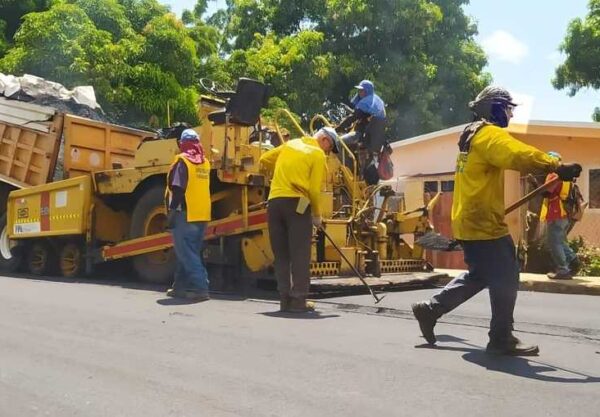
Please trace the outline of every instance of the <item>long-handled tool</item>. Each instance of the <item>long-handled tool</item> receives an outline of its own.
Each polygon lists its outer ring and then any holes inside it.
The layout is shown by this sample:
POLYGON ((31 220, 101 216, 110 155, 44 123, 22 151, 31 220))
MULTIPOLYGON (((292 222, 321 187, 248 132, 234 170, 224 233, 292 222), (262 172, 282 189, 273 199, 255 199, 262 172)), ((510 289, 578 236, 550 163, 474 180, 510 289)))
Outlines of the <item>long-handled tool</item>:
MULTIPOLYGON (((428 232, 416 240, 415 243, 427 249, 442 251, 460 251, 462 248, 459 242, 434 232, 428 232)), ((556 177, 527 194, 505 209, 505 214, 508 214, 540 194, 560 181, 560 178, 556 177)))
POLYGON ((370 293, 375 299, 375 304, 379 303, 386 295, 381 296, 377 296, 373 289, 369 285, 364 278, 360 271, 356 268, 352 262, 350 262, 333 240, 327 233, 323 227, 319 227, 318 230, 322 232, 342 258, 352 269, 353 271, 364 285, 366 286, 370 293))

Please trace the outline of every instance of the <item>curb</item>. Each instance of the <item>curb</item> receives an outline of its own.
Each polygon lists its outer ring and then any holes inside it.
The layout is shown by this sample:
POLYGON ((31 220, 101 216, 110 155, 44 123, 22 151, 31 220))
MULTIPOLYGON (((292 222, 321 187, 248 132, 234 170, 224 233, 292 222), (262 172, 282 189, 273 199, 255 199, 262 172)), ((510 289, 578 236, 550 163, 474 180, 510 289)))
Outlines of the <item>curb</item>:
MULTIPOLYGON (((519 290, 524 291, 528 291, 552 293, 567 294, 590 295, 600 296, 600 278, 596 277, 577 277, 570 280, 551 280, 540 274, 521 273, 520 284, 519 290)), ((442 270, 441 271, 446 272, 449 277, 439 278, 438 281, 442 286, 446 284, 463 271, 457 270, 442 270)))

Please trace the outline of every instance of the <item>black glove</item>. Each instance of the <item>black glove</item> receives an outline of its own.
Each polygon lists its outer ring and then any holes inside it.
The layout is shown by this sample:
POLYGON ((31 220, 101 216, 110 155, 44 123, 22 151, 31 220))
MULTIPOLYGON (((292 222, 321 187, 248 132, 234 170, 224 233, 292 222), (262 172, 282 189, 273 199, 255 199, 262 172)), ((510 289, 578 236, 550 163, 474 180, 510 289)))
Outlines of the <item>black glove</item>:
POLYGON ((567 164, 561 164, 555 171, 559 177, 563 181, 573 181, 574 178, 578 178, 580 176, 582 169, 581 165, 576 163, 571 163, 567 164))
POLYGON ((169 210, 167 214, 167 230, 171 230, 175 228, 175 222, 176 210, 169 210))

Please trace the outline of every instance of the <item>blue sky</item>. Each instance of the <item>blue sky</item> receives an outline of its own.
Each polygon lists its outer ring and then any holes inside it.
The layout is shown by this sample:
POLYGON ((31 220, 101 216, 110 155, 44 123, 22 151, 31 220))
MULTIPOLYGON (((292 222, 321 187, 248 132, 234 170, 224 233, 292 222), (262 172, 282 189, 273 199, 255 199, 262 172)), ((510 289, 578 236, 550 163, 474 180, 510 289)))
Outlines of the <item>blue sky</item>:
MULTIPOLYGON (((556 67, 563 59, 557 50, 565 35, 568 24, 575 17, 584 17, 587 12, 587 0, 504 0, 499 2, 491 0, 471 0, 471 4, 466 7, 466 13, 477 21, 479 30, 478 40, 487 52, 489 64, 487 70, 492 74, 495 84, 508 88, 522 105, 517 108, 515 120, 591 121, 591 117, 594 107, 600 106, 600 91, 580 91, 575 97, 568 97, 566 90, 557 91, 552 87, 551 82, 556 67)), ((179 15, 184 8, 192 9, 196 0, 161 0, 179 15)), ((212 11, 219 5, 224 5, 224 0, 218 0, 208 3, 212 11)))

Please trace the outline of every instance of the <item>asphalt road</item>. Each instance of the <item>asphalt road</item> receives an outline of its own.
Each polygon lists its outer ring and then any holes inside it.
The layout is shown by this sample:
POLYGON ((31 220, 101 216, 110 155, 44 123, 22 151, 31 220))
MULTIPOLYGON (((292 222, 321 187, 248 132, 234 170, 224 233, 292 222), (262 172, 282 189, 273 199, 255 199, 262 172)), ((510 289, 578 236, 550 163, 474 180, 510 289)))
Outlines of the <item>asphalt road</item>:
POLYGON ((221 298, 198 304, 174 304, 157 291, 130 288, 126 286, 71 283, 0 277, 0 417, 57 416, 163 417, 168 416, 303 416, 445 416, 600 416, 600 299, 588 296, 521 293, 517 313, 519 337, 540 344, 541 354, 537 359, 490 357, 483 352, 489 309, 486 294, 479 295, 438 324, 439 348, 424 348, 415 322, 407 311, 411 302, 431 294, 431 290, 389 294, 376 308, 366 296, 320 300, 321 313, 296 316, 278 314, 275 302, 249 299, 221 298))

